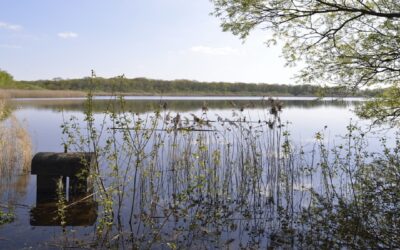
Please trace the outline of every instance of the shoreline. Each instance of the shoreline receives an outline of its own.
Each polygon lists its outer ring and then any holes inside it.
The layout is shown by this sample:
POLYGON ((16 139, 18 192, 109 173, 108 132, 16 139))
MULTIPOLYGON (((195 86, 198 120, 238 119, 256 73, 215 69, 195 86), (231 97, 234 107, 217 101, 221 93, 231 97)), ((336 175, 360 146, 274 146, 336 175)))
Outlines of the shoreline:
MULTIPOLYGON (((281 94, 277 93, 271 93, 262 95, 258 95, 255 93, 242 93, 238 94, 228 93, 216 93, 212 94, 208 93, 143 93, 129 93, 119 92, 115 93, 103 92, 93 92, 93 97, 102 97, 115 95, 119 96, 130 97, 178 97, 183 98, 192 97, 196 98, 203 97, 220 97, 224 98, 235 97, 242 97, 263 98, 274 97, 297 98, 322 98, 315 95, 297 95, 299 96, 281 94)), ((61 90, 32 90, 10 89, 0 89, 0 98, 15 99, 28 99, 51 98, 59 98, 63 99, 68 98, 83 98, 87 97, 87 92, 83 91, 61 90)), ((367 98, 369 97, 363 96, 331 96, 323 98, 367 98)))

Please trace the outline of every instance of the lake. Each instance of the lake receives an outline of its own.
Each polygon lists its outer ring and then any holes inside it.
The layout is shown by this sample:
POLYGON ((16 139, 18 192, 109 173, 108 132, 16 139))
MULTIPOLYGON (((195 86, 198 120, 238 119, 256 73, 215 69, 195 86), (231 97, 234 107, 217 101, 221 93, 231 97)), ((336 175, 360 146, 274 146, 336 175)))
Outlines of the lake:
MULTIPOLYGON (((360 121, 353 112, 354 107, 364 99, 360 98, 350 98, 343 100, 332 98, 326 98, 322 100, 316 100, 316 98, 310 98, 280 97, 279 100, 282 100, 284 107, 281 117, 282 121, 287 121, 291 123, 290 128, 294 139, 305 144, 314 138, 315 133, 323 129, 326 125, 330 134, 333 138, 337 135, 343 135, 346 131, 346 127, 351 121, 356 122, 360 121)), ((55 99, 47 98, 45 99, 24 99, 14 100, 13 103, 17 108, 14 113, 20 121, 26 121, 30 133, 34 143, 34 149, 36 152, 45 151, 62 151, 61 129, 60 127, 64 120, 71 116, 83 117, 84 104, 85 98, 77 98, 55 99)), ((259 102, 261 98, 257 97, 165 97, 140 96, 136 97, 126 97, 125 99, 131 111, 143 114, 150 113, 157 109, 162 103, 167 102, 169 110, 180 113, 184 115, 190 115, 190 113, 201 114, 201 109, 205 102, 209 108, 209 113, 212 117, 217 113, 224 117, 232 117, 232 110, 237 110, 242 106, 246 107, 244 112, 257 120, 264 111, 260 106, 249 107, 249 103, 255 103, 259 102)), ((109 97, 96 97, 94 102, 96 115, 100 118, 102 113, 107 107, 109 97)), ((362 125, 367 123, 360 122, 362 125)))
MULTIPOLYGON (((139 137, 136 145, 143 145, 142 151, 148 153, 134 169, 126 170, 135 160, 128 159, 130 153, 137 149, 131 148, 131 144, 123 142, 124 134, 115 135, 114 139, 101 139, 100 143, 109 143, 110 151, 114 145, 122 152, 116 160, 114 155, 104 151, 104 160, 99 167, 104 170, 99 178, 107 188, 102 191, 115 199, 111 220, 104 202, 96 200, 100 191, 90 201, 78 206, 76 210, 67 212, 77 217, 73 224, 62 227, 51 222, 56 215, 38 206, 37 176, 25 173, 14 176, 0 176, 1 190, 5 190, 1 196, 1 205, 13 204, 16 217, 13 222, 0 226, 0 248, 10 249, 29 248, 58 248, 63 246, 88 248, 95 247, 112 247, 121 248, 128 245, 160 249, 189 248, 249 247, 292 246, 305 243, 297 235, 291 242, 281 241, 285 237, 276 232, 275 225, 286 225, 279 218, 295 214, 293 207, 301 208, 311 202, 311 194, 305 191, 307 185, 316 185, 321 192, 326 192, 321 180, 324 173, 316 171, 313 178, 294 176, 300 165, 289 163, 294 159, 281 157, 286 162, 278 167, 286 168, 293 176, 283 178, 293 192, 281 201, 275 196, 286 188, 273 184, 281 174, 265 168, 266 164, 258 160, 272 162, 281 160, 276 156, 263 157, 268 153, 280 152, 282 143, 274 141, 289 137, 293 148, 302 148, 309 153, 315 146, 317 132, 323 131, 325 144, 338 145, 347 141, 342 137, 347 133, 349 124, 356 124, 366 129, 369 123, 358 118, 352 111, 365 100, 358 98, 340 99, 330 98, 318 99, 312 98, 278 97, 282 110, 279 116, 281 126, 278 131, 266 133, 264 129, 256 126, 270 120, 271 112, 263 99, 256 97, 167 97, 139 96, 124 98, 124 108, 113 106, 108 97, 94 97, 91 110, 98 130, 104 120, 104 130, 111 135, 119 123, 106 118, 104 112, 112 107, 118 112, 122 110, 131 114, 134 121, 142 121, 143 126, 135 131, 149 141, 141 142, 139 137), (151 133, 146 134, 155 110, 160 110, 160 117, 173 120, 178 115, 192 124, 199 117, 215 125, 200 126, 202 130, 178 136, 171 131, 171 136, 162 134, 170 128, 160 122, 151 133), (237 129, 243 134, 230 134, 224 131, 225 122, 231 124, 229 131, 237 129), (256 135, 244 138, 250 144, 244 144, 240 136, 254 130, 256 135), (264 166, 258 174, 247 169, 251 165, 264 166), (108 219, 114 222, 107 235, 104 228, 108 219), (269 140, 274 146, 274 150, 259 144, 269 140), (290 206, 292 211, 284 215, 281 209, 290 206), (115 160, 115 169, 106 168, 115 160), (221 145, 220 137, 230 143, 221 145), (245 186, 257 178, 252 187, 245 186), (212 172, 204 166, 215 166, 212 172), (243 122, 251 125, 241 128, 243 122), (12 186, 6 178, 13 179, 12 186), (106 239, 103 245, 97 242, 106 239), (117 202, 126 199, 130 202, 117 202), (191 169, 185 169, 189 163, 191 169)), ((85 130, 85 98, 45 99, 15 99, 11 101, 14 116, 25 126, 32 140, 32 152, 63 152, 66 137, 61 126, 71 119, 85 130)), ((366 148, 373 151, 380 146, 378 135, 370 133, 367 137, 369 142, 366 148)), ((344 179, 335 176, 333 183, 339 187, 344 179)), ((388 145, 394 145, 394 141, 388 140, 388 145)), ((391 133, 384 132, 391 138, 391 133)), ((100 185, 95 183, 94 189, 100 185)))

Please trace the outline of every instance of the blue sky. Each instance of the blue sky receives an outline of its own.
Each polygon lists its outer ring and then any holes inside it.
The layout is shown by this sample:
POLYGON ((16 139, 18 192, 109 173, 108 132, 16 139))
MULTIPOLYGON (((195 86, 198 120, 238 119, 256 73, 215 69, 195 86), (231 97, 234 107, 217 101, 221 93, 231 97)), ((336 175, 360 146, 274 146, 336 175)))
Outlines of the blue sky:
POLYGON ((99 76, 108 77, 124 74, 128 77, 145 77, 159 79, 188 79, 206 81, 257 82, 274 83, 293 83, 293 69, 285 68, 279 47, 268 48, 264 43, 267 37, 266 31, 256 31, 244 42, 230 33, 222 32, 219 19, 209 15, 212 10, 212 3, 208 0, 0 0, 1 5, 0 28, 0 68, 6 70, 19 80, 51 79, 55 77, 72 78, 88 76, 93 68, 99 76))

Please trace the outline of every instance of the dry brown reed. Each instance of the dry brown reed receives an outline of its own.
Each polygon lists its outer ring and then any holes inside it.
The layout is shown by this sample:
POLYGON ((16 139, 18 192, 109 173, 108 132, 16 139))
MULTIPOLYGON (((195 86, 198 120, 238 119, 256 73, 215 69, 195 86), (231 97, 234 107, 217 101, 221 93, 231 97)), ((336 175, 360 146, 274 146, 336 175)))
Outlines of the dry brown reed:
POLYGON ((5 117, 8 112, 5 99, 0 96, 0 120, 1 120, 5 117))
MULTIPOLYGON (((1 179, 0 184, 0 197, 6 198, 9 202, 25 191, 28 181, 28 175, 26 174, 30 168, 30 163, 32 155, 32 148, 31 139, 25 125, 18 121, 17 118, 12 115, 0 123, 0 175, 1 179), (6 190, 12 190, 12 192, 6 192, 6 190)), ((0 99, 0 113, 5 112, 6 102, 4 99, 0 99)))
POLYGON ((10 89, 3 89, 1 90, 0 91, 0 99, 3 98, 61 98, 80 97, 84 97, 87 95, 86 93, 81 91, 59 90, 32 90, 10 89))

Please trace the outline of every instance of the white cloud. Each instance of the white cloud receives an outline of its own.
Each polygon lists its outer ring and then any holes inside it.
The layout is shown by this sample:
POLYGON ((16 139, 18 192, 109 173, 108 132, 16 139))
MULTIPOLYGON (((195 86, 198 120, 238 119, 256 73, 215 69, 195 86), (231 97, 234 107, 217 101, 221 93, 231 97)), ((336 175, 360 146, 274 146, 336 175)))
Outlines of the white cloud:
POLYGON ((22 48, 22 47, 18 45, 6 44, 0 44, 0 48, 11 49, 18 49, 22 48))
POLYGON ((73 32, 62 32, 58 33, 58 36, 63 39, 77 38, 78 36, 78 34, 73 32))
POLYGON ((199 46, 195 46, 191 48, 190 47, 190 51, 197 53, 209 55, 217 55, 221 56, 228 55, 241 55, 245 54, 241 51, 237 49, 229 47, 217 47, 199 46))
POLYGON ((14 31, 18 31, 18 30, 22 29, 22 26, 13 24, 6 23, 4 22, 0 22, 0 29, 5 29, 14 31))

